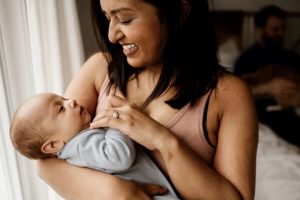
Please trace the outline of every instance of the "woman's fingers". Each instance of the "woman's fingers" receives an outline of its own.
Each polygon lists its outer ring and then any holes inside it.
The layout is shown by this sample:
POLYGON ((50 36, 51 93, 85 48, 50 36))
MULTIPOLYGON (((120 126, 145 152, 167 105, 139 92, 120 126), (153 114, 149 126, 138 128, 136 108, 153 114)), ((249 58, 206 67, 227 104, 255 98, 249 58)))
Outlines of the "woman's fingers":
POLYGON ((100 113, 95 116, 92 122, 95 122, 101 119, 106 118, 111 118, 111 117, 120 119, 121 118, 121 114, 122 112, 120 108, 120 107, 118 108, 108 108, 104 110, 104 111, 100 113))
MULTIPOLYGON (((94 117, 93 122, 94 122, 102 118, 109 117, 113 116, 113 113, 117 112, 119 113, 121 109, 121 107, 123 107, 127 105, 129 105, 127 101, 121 97, 111 94, 110 94, 106 103, 104 111, 103 111, 94 117)), ((115 114, 114 116, 116 116, 115 114)))
POLYGON ((120 110, 108 109, 106 111, 101 113, 96 116, 90 125, 90 128, 95 128, 108 127, 112 128, 119 129, 119 130, 126 125, 126 120, 125 122, 122 116, 122 112, 120 110))
POLYGON ((129 103, 124 99, 117 96, 111 95, 109 101, 111 102, 111 106, 109 106, 105 109, 100 112, 94 119, 90 125, 90 128, 96 128, 107 127, 117 129, 124 134, 129 136, 132 140, 151 150, 157 149, 161 144, 163 139, 170 135, 170 132, 163 126, 133 105, 129 103))

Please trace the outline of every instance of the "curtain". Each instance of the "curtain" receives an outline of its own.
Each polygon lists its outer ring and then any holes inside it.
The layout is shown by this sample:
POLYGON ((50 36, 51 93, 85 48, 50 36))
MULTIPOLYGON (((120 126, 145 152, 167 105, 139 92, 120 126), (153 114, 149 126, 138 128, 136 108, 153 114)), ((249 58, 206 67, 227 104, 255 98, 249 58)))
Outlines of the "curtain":
POLYGON ((287 18, 286 23, 287 24, 286 29, 285 46, 294 50, 298 53, 300 54, 300 14, 292 16, 291 16, 287 18))
POLYGON ((257 40, 255 27, 254 20, 254 16, 250 14, 245 14, 243 20, 242 33, 242 37, 241 46, 242 50, 243 50, 249 47, 257 40))
POLYGON ((0 116, 0 129, 1 133, 0 142, 0 185, 1 199, 14 200, 56 200, 61 199, 43 182, 37 177, 34 162, 23 157, 14 151, 9 138, 9 121, 16 108, 26 99, 35 93, 44 92, 54 92, 62 94, 70 80, 82 64, 84 58, 80 31, 75 0, 0 0, 0 87, 0 116))

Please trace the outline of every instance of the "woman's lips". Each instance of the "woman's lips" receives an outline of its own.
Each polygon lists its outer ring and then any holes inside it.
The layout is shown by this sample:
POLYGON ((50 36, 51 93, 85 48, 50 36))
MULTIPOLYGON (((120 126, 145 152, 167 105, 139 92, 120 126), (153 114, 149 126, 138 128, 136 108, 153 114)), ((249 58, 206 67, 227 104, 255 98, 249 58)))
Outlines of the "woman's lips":
POLYGON ((138 49, 137 45, 131 44, 127 45, 123 45, 123 52, 125 56, 130 56, 134 54, 138 51, 138 49))

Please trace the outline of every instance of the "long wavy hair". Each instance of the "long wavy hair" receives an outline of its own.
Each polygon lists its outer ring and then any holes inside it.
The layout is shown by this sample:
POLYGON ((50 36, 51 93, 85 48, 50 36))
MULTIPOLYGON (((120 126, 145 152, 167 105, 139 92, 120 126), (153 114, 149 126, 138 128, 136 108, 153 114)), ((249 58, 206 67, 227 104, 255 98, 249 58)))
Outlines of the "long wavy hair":
MULTIPOLYGON (((194 104, 198 98, 207 93, 207 91, 216 87, 219 71, 224 69, 218 63, 216 39, 207 0, 186 0, 191 5, 190 13, 184 21, 180 20, 183 13, 182 0, 143 0, 157 8, 159 17, 162 23, 165 27, 165 43, 161 53, 162 69, 157 85, 141 107, 144 108, 154 99, 163 94, 170 86, 176 88, 177 93, 170 99, 165 102, 173 108, 179 109, 188 103, 194 104)), ((91 0, 92 17, 93 25, 99 47, 101 51, 108 53, 107 62, 108 60, 108 74, 110 81, 110 86, 114 85, 127 97, 127 82, 132 75, 138 75, 142 69, 137 69, 130 66, 127 61, 122 49, 121 45, 111 43, 108 38, 108 33, 109 23, 102 11, 99 0, 91 0)))

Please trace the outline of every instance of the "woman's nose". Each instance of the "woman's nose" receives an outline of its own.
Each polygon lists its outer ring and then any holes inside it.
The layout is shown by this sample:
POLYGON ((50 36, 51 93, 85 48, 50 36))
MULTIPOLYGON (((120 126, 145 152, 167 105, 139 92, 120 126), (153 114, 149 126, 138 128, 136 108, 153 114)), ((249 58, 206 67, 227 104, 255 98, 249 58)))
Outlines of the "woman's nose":
POLYGON ((123 38, 124 36, 123 32, 121 31, 118 25, 119 24, 113 24, 112 21, 109 25, 108 36, 110 42, 114 44, 116 44, 119 40, 123 38))

